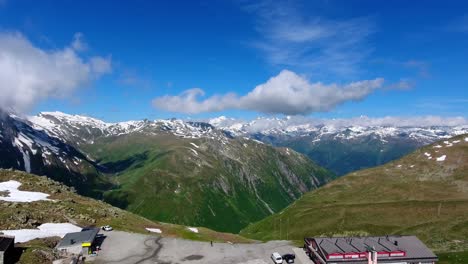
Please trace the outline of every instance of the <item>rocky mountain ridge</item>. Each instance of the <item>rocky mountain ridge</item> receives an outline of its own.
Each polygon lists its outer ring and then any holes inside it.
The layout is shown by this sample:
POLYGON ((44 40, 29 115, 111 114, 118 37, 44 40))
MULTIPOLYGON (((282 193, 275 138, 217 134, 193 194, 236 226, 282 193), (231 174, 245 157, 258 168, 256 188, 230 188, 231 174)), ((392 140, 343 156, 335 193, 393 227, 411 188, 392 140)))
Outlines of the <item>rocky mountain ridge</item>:
POLYGON ((415 120, 379 120, 363 117, 346 120, 317 120, 286 117, 287 118, 260 118, 247 122, 225 117, 220 117, 207 121, 212 125, 226 131, 232 135, 246 137, 262 141, 277 146, 288 147, 306 155, 320 165, 332 171, 338 175, 342 175, 357 170, 377 166, 399 158, 418 148, 442 139, 446 139, 461 134, 468 133, 468 126, 464 120, 444 121, 451 126, 429 125, 424 125, 438 122, 422 122, 415 120))
POLYGON ((24 170, 40 175, 45 175, 76 188, 79 193, 105 200, 114 205, 154 220, 191 225, 205 226, 224 231, 235 232, 247 224, 282 209, 306 192, 331 180, 334 176, 304 156, 288 148, 276 148, 253 139, 233 136, 206 123, 186 122, 178 119, 150 121, 146 120, 117 123, 108 123, 92 118, 76 115, 69 115, 58 112, 47 112, 34 117, 24 118, 11 114, 3 116, 1 129, 3 158, 5 162, 1 167, 24 170))

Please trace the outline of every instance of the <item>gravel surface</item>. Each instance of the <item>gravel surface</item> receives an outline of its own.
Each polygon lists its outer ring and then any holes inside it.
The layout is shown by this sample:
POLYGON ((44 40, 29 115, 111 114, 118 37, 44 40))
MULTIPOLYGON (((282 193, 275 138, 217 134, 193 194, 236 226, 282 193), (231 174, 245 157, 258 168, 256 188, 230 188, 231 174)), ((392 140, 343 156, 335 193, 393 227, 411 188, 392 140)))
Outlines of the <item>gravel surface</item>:
MULTIPOLYGON (((138 234, 115 231, 110 232, 105 232, 106 237, 102 245, 102 250, 97 257, 89 259, 99 264, 103 263, 142 264, 152 263, 163 264, 253 264, 270 264, 274 262, 270 259, 271 252, 278 252, 281 254, 302 252, 299 250, 293 250, 294 247, 287 241, 272 241, 267 243, 245 244, 213 243, 213 247, 209 242, 201 242, 172 238, 163 238, 156 236, 138 234)), ((303 263, 296 257, 296 263, 301 264, 310 264, 311 262, 303 263)))

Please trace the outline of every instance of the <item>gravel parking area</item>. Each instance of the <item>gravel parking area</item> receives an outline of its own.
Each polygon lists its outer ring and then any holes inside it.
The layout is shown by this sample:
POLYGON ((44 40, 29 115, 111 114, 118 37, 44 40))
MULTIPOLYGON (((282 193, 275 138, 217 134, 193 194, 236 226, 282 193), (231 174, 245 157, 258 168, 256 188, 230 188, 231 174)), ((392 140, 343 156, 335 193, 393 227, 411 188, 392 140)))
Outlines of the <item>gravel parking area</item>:
MULTIPOLYGON (((103 242, 99 256, 89 259, 95 263, 121 263, 144 264, 148 263, 169 264, 231 264, 270 264, 274 262, 270 259, 271 252, 279 252, 280 254, 300 252, 302 250, 293 250, 294 246, 287 241, 274 241, 266 243, 250 244, 213 243, 213 247, 209 242, 201 242, 172 238, 164 238, 153 236, 115 231, 110 232, 105 232, 106 237, 103 242)), ((304 263, 297 257, 295 263, 302 264, 310 264, 311 262, 304 263)))

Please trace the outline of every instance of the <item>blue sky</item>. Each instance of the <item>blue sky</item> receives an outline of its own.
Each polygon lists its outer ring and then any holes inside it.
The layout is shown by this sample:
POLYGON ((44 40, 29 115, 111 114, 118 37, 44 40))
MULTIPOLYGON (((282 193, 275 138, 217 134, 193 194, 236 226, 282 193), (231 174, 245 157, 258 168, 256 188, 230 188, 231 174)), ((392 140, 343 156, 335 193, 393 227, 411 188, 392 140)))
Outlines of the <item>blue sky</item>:
POLYGON ((0 79, 7 88, 0 88, 4 95, 1 104, 31 114, 41 111, 60 111, 76 114, 86 114, 109 121, 120 121, 132 119, 181 117, 203 118, 224 115, 247 119, 261 116, 293 114, 325 118, 344 118, 365 115, 373 117, 392 116, 421 116, 430 115, 467 117, 468 103, 468 3, 463 1, 398 1, 228 1, 49 1, 0 0, 0 62, 0 69, 7 69, 0 79), (71 57, 73 62, 60 66, 71 57))

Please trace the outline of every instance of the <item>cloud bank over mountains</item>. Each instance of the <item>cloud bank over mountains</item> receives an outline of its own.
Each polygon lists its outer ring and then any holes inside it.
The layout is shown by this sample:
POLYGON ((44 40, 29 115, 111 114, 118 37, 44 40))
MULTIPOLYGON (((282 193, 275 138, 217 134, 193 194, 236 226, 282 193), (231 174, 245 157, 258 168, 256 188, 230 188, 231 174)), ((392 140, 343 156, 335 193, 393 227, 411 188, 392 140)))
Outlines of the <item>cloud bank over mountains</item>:
POLYGON ((7 108, 21 112, 30 110, 34 105, 43 100, 50 98, 63 98, 72 94, 75 90, 85 86, 102 75, 111 72, 111 58, 98 56, 85 57, 80 52, 86 50, 87 46, 83 41, 80 33, 75 34, 73 41, 67 46, 60 49, 46 50, 36 46, 20 33, 16 32, 0 32, 0 104, 3 108, 7 108))
POLYGON ((271 78, 266 82, 257 86, 246 95, 240 96, 233 93, 229 93, 222 95, 216 95, 206 98, 202 98, 205 94, 203 90, 198 88, 186 90, 181 95, 167 95, 153 99, 153 106, 166 111, 192 114, 196 114, 206 112, 216 112, 233 109, 254 111, 262 113, 273 114, 296 115, 304 115, 316 112, 326 112, 332 110, 337 106, 350 101, 358 101, 363 99, 377 89, 382 88, 384 81, 382 78, 353 82, 345 85, 331 84, 327 85, 320 82, 312 83, 303 77, 289 70, 283 70, 276 76, 271 78))

